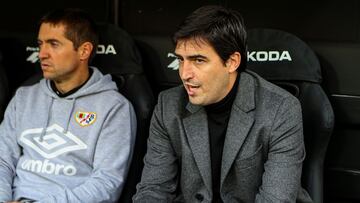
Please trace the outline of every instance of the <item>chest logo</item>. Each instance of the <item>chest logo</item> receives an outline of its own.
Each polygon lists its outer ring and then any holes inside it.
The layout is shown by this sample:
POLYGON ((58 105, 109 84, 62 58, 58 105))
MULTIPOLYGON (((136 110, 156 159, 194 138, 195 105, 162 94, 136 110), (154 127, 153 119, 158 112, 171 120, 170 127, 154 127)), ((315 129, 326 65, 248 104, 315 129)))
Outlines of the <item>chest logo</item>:
MULTIPOLYGON (((29 147, 34 150, 47 159, 51 159, 63 154, 74 151, 87 149, 87 145, 78 137, 70 132, 69 131, 64 134, 64 129, 57 124, 53 124, 45 129, 41 128, 28 129, 22 132, 20 136, 20 141, 25 144, 22 148, 25 148, 25 145, 29 147), (42 132, 45 130, 45 133, 42 132)), ((35 164, 38 165, 38 162, 35 164)))
POLYGON ((83 127, 88 126, 95 122, 96 118, 96 116, 97 116, 95 112, 84 112, 78 111, 75 115, 75 119, 78 124, 83 127))

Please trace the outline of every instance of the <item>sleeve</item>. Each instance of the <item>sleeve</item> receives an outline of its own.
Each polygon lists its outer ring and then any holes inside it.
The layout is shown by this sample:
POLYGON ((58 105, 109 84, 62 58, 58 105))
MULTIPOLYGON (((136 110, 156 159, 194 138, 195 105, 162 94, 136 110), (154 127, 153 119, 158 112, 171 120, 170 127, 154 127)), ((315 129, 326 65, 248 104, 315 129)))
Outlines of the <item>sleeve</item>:
POLYGON ((302 115, 300 103, 296 98, 291 97, 284 99, 284 100, 277 111, 270 135, 269 142, 268 158, 264 166, 264 171, 262 179, 262 184, 256 196, 256 202, 296 202, 296 198, 301 186, 301 179, 302 163, 305 157, 305 152, 303 136, 302 115))
POLYGON ((158 103, 156 106, 151 120, 150 131, 148 142, 147 153, 144 159, 144 167, 141 180, 137 187, 137 192, 133 198, 133 202, 138 203, 146 202, 148 203, 155 202, 153 203, 172 202, 177 186, 177 182, 178 162, 170 140, 169 135, 164 127, 162 116, 165 110, 161 109, 162 103, 160 93, 158 103))
POLYGON ((38 201, 47 203, 58 202, 66 202, 70 203, 85 202, 89 203, 110 202, 116 202, 121 193, 131 160, 132 152, 136 134, 136 116, 131 104, 128 102, 124 102, 121 104, 116 105, 108 115, 102 127, 100 136, 97 142, 93 165, 93 173, 86 182, 72 189, 64 189, 56 194, 52 194, 38 201))
POLYGON ((15 173, 17 163, 20 156, 21 150, 20 146, 17 143, 15 122, 16 120, 15 96, 10 102, 5 112, 4 120, 2 122, 0 126, 0 202, 4 201, 8 201, 13 199, 12 194, 12 190, 13 178, 15 177, 15 173))

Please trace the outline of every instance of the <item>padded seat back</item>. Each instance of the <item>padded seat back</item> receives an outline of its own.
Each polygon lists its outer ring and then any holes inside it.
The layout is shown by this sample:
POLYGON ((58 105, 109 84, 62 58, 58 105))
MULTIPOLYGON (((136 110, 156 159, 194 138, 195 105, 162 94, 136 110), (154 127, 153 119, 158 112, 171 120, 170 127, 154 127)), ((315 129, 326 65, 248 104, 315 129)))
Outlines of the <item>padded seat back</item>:
POLYGON ((142 36, 135 36, 136 43, 139 48, 143 62, 144 70, 150 82, 155 96, 161 91, 181 84, 181 81, 178 72, 179 65, 174 54, 175 47, 172 41, 170 36, 151 36, 146 35, 142 36))
POLYGON ((0 50, 0 123, 2 122, 5 111, 9 98, 8 82, 6 74, 4 70, 4 69, 2 53, 0 50))
POLYGON ((308 191, 314 202, 323 202, 323 184, 324 162, 326 152, 334 124, 334 113, 328 98, 321 85, 322 77, 320 64, 315 54, 308 45, 295 36, 282 31, 269 29, 254 29, 248 31, 248 69, 252 70, 268 80, 287 90, 297 97, 301 103, 303 120, 304 137, 306 152, 306 157, 303 165, 302 176, 302 186, 308 191))
POLYGON ((152 111, 155 104, 155 100, 151 88, 143 71, 141 57, 133 40, 125 31, 120 28, 110 24, 103 23, 98 25, 99 29, 99 45, 97 50, 97 54, 91 64, 92 65, 98 67, 101 72, 111 74, 113 79, 117 84, 120 92, 133 104, 137 118, 137 133, 132 161, 123 191, 119 202, 131 202, 132 197, 136 191, 136 185, 140 180, 143 167, 143 158, 146 152, 146 145, 152 111))
POLYGON ((0 52, 2 52, 2 60, 3 70, 5 73, 8 80, 9 96, 11 97, 15 92, 17 88, 23 84, 23 82, 33 75, 41 71, 38 58, 38 47, 36 38, 36 34, 24 33, 18 35, 8 36, 2 36, 0 39, 0 52))

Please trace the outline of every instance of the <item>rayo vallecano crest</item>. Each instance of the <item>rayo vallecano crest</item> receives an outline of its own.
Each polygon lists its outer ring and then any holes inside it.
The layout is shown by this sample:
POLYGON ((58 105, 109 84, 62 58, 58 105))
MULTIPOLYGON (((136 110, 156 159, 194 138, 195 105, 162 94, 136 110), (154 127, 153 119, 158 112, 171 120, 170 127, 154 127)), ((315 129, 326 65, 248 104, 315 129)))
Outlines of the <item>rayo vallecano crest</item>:
POLYGON ((84 127, 85 126, 91 125, 91 124, 95 122, 96 118, 96 113, 94 112, 86 112, 78 111, 77 113, 76 111, 75 117, 75 121, 76 119, 77 123, 84 127))

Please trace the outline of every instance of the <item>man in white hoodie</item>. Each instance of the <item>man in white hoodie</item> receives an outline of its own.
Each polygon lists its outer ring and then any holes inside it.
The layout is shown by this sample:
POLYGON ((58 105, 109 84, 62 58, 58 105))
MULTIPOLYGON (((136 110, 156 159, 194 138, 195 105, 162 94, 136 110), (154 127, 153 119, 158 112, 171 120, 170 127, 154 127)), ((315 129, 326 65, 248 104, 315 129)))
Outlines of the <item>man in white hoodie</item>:
POLYGON ((98 40, 94 23, 84 12, 72 9, 65 9, 51 12, 42 18, 38 35, 39 57, 44 78, 38 84, 19 88, 8 106, 2 123, 0 127, 0 202, 14 201, 25 202, 116 202, 122 190, 131 158, 136 131, 136 118, 132 105, 117 90, 116 84, 111 80, 111 76, 101 74, 97 68, 88 65, 90 59, 94 56, 98 40))

